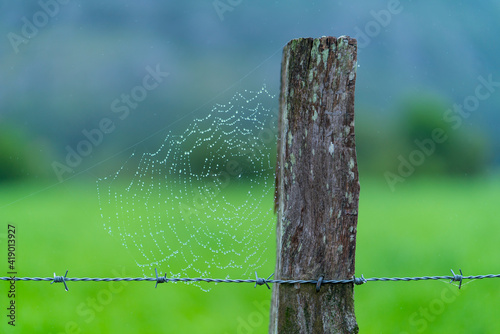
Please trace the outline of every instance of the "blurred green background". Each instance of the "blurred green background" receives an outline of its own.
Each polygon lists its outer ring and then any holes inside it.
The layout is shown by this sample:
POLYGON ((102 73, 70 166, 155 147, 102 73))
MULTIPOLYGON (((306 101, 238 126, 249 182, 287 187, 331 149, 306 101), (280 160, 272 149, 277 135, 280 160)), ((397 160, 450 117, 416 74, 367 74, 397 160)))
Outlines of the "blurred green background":
MULTIPOLYGON (((0 124, 0 244, 6 245, 7 223, 17 226, 19 276, 51 276, 54 271, 74 277, 142 276, 142 272, 118 240, 106 234, 100 214, 95 181, 118 170, 132 153, 155 152, 169 132, 180 134, 196 119, 206 117, 216 103, 225 104, 235 93, 260 89, 264 83, 271 94, 279 94, 281 49, 291 38, 349 35, 359 40, 356 91, 356 135, 361 188, 356 261, 357 275, 380 276, 449 275, 450 267, 467 275, 500 273, 495 253, 500 233, 495 217, 499 195, 500 136, 498 47, 494 42, 500 30, 500 5, 492 0, 479 3, 463 1, 418 2, 406 1, 191 1, 187 2, 59 1, 36 2, 0 3, 0 124), (54 170, 95 128, 103 131, 90 152, 67 169, 54 170), (156 81, 144 81, 145 76, 157 71, 156 81)), ((270 291, 250 285, 216 285, 207 293, 192 285, 164 284, 155 289, 151 283, 69 283, 70 292, 46 282, 18 282, 17 287, 17 326, 11 329, 2 313, 1 333, 129 333, 158 331, 168 333, 267 333, 270 291)), ((361 333, 439 333, 455 331, 498 333, 500 325, 494 314, 499 305, 498 283, 494 279, 468 283, 458 292, 457 287, 439 282, 370 283, 355 288, 356 313, 361 333)), ((267 246, 269 261, 259 273, 263 276, 274 271, 274 235, 267 246)), ((7 284, 2 284, 1 309, 7 308, 7 284)), ((0 276, 7 275, 6 250, 0 257, 5 259, 0 276)), ((277 108, 277 99, 265 107, 277 108)), ((250 190, 242 183, 242 194, 250 190)))

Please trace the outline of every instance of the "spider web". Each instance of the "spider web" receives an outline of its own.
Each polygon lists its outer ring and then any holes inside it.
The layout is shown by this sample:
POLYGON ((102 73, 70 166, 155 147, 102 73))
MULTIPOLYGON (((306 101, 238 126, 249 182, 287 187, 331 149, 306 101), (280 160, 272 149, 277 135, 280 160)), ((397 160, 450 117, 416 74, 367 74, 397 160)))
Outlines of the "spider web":
POLYGON ((170 277, 248 277, 267 262, 266 250, 274 239, 275 218, 273 210, 275 153, 277 120, 277 108, 268 108, 276 103, 275 98, 264 87, 256 92, 237 93, 226 105, 216 105, 206 117, 194 120, 181 135, 169 133, 157 151, 152 153, 133 154, 117 172, 107 177, 98 179, 97 186, 101 215, 105 230, 118 239, 131 254, 145 276, 154 277, 154 268, 170 277))

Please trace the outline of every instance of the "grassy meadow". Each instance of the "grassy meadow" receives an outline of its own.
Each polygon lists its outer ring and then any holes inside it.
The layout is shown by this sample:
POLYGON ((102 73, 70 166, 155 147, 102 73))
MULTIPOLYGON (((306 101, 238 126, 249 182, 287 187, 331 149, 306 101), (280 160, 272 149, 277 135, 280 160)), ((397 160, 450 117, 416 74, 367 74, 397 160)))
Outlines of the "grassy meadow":
MULTIPOLYGON (((500 264, 497 256, 500 233, 497 215, 500 198, 500 178, 476 179, 409 179, 391 191, 381 178, 361 178, 361 191, 356 258, 356 276, 375 277, 447 275, 462 268, 464 275, 500 274, 500 264)), ((0 302, 3 310, 0 333, 240 333, 267 333, 271 291, 263 287, 254 288, 251 284, 214 284, 209 293, 195 286, 169 283, 154 288, 154 282, 142 283, 68 282, 69 292, 64 291, 63 285, 46 282, 16 282, 16 328, 7 325, 6 315, 8 283, 2 282, 0 302)), ((117 239, 104 232, 100 217, 95 184, 92 180, 72 180, 54 186, 32 183, 3 183, 0 189, 1 224, 0 243, 6 245, 7 224, 16 225, 17 266, 18 276, 44 276, 63 275, 68 268, 70 277, 135 277, 143 275, 134 260, 117 239)), ((460 291, 457 286, 437 281, 403 282, 371 282, 355 288, 356 314, 361 333, 445 333, 449 332, 500 333, 500 323, 496 318, 500 304, 500 279, 465 282, 460 291)), ((268 276, 274 269, 274 235, 269 239, 268 252, 269 261, 259 272, 260 276, 268 276)), ((6 247, 2 247, 2 275, 7 271, 6 247)), ((242 189, 240 197, 249 190, 242 189)))

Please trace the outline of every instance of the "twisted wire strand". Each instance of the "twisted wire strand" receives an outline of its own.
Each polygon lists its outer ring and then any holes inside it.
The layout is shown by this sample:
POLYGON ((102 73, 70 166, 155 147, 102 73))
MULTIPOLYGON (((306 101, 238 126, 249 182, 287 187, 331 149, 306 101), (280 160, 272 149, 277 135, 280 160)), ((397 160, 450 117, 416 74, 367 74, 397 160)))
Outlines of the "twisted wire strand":
POLYGON ((499 278, 500 274, 496 274, 469 276, 463 276, 460 269, 460 275, 455 274, 452 269, 452 275, 442 276, 399 277, 380 277, 364 278, 363 276, 350 279, 338 280, 324 280, 322 277, 316 280, 290 280, 270 279, 273 274, 266 279, 258 277, 256 272, 256 279, 226 279, 204 278, 168 278, 165 276, 159 276, 156 270, 156 277, 138 277, 92 278, 87 277, 79 278, 66 277, 68 270, 64 276, 44 277, 0 277, 0 281, 51 281, 51 283, 64 283, 66 291, 68 290, 66 282, 89 281, 95 282, 140 281, 156 282, 156 287, 159 283, 178 282, 191 282, 224 283, 255 283, 255 287, 258 285, 265 285, 270 289, 269 284, 317 284, 318 292, 321 284, 345 284, 352 283, 359 285, 369 282, 386 281, 410 281, 433 280, 450 280, 450 282, 459 282, 459 289, 463 280, 468 280, 492 278, 499 278))

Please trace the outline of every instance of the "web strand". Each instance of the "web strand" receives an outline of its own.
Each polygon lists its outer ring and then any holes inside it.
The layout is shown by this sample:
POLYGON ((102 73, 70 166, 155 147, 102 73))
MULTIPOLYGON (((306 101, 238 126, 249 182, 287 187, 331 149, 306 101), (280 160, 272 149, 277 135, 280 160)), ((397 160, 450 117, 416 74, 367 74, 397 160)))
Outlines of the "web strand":
POLYGON ((150 275, 155 267, 165 268, 170 277, 197 276, 202 278, 222 273, 246 277, 265 264, 267 244, 273 234, 275 217, 272 209, 274 181, 273 155, 275 155, 277 108, 269 109, 277 102, 264 86, 260 91, 235 95, 226 105, 216 105, 206 117, 194 120, 181 135, 169 133, 157 151, 151 153, 133 154, 115 174, 98 180, 97 184, 101 215, 105 230, 120 240, 123 245, 132 255, 146 277, 150 275))

